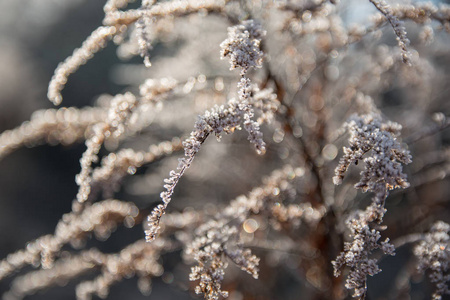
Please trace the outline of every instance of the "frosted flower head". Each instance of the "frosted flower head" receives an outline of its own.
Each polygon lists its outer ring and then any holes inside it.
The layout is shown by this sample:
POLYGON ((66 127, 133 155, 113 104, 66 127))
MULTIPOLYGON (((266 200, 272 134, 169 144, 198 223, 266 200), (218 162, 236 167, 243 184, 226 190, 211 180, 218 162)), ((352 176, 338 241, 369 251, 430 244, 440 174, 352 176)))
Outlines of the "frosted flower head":
POLYGON ((356 164, 358 161, 363 160, 366 168, 361 173, 361 180, 354 186, 365 191, 371 191, 376 193, 380 188, 383 189, 405 188, 409 186, 406 176, 402 170, 402 164, 409 164, 411 161, 411 156, 408 150, 403 147, 397 139, 401 129, 399 124, 392 122, 382 122, 381 117, 374 113, 360 116, 354 116, 344 125, 351 134, 349 141, 350 147, 344 147, 344 155, 341 159, 335 171, 336 176, 333 179, 335 184, 341 184, 345 174, 352 163, 356 164))
POLYGON ((450 291, 448 284, 450 280, 450 225, 441 221, 437 221, 432 227, 429 233, 426 234, 424 239, 414 248, 414 253, 418 260, 418 269, 423 272, 429 269, 429 279, 436 285, 436 289, 433 295, 433 300, 442 300, 444 295, 449 295, 450 291))
POLYGON ((227 56, 230 60, 231 70, 239 67, 246 71, 247 70, 252 67, 261 67, 263 55, 263 53, 260 48, 261 38, 265 35, 265 31, 262 30, 259 24, 252 20, 248 20, 239 25, 228 28, 228 38, 221 43, 221 58, 225 59, 227 56))

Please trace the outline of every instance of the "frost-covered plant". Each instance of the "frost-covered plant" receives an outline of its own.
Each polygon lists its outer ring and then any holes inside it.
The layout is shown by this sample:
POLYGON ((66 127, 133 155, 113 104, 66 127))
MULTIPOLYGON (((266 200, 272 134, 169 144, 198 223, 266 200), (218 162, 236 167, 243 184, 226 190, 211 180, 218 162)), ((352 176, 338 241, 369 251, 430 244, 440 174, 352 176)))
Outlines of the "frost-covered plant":
POLYGON ((450 290, 447 283, 450 281, 450 225, 441 221, 437 221, 432 227, 429 233, 426 234, 424 239, 414 248, 414 253, 418 259, 419 263, 418 267, 419 271, 424 272, 426 269, 430 271, 429 277, 431 282, 435 283, 436 287, 436 291, 433 295, 433 299, 437 300, 441 300, 446 294, 450 294, 450 290))
MULTIPOLYGON (((0 50, 0 99, 12 99, 18 110, 27 108, 8 92, 15 86, 25 96, 38 78, 49 77, 47 97, 55 105, 76 105, 54 109, 40 109, 21 125, 18 118, 0 134, 0 187, 3 193, 0 223, 9 229, 0 231, 8 249, 0 263, 0 289, 5 300, 20 299, 65 283, 78 299, 116 297, 112 285, 126 286, 126 279, 136 276, 138 289, 146 296, 156 284, 160 298, 170 299, 162 290, 176 290, 176 299, 191 299, 195 293, 206 299, 285 299, 412 298, 411 279, 418 260, 419 272, 426 273, 437 288, 433 299, 443 299, 449 290, 448 183, 450 164, 447 130, 450 125, 448 107, 450 7, 440 4, 376 0, 362 1, 285 1, 189 0, 159 1, 105 0, 103 21, 72 54, 57 65, 53 75, 35 75, 29 58, 53 56, 57 45, 17 60, 18 52, 5 50, 24 41, 9 41, 29 32, 37 14, 63 9, 47 1, 33 1, 22 7, 19 0, 7 2, 27 18, 1 28, 29 27, 10 35, 0 50), (77 161, 76 181, 49 187, 39 182, 61 168, 65 174, 70 168, 50 167, 51 155, 32 163, 19 148, 62 144, 51 151, 80 151, 75 159, 54 158, 57 162, 77 161), (43 207, 53 197, 68 211, 52 223, 49 235, 29 216, 20 220, 6 210, 15 203, 25 203, 28 190, 34 196, 51 191, 33 201, 43 207), (87 64, 97 71, 114 65, 112 73, 105 75, 111 85, 100 84, 95 87, 114 95, 103 94, 84 108, 77 104, 92 87, 82 74, 90 74, 87 64), (382 259, 389 258, 398 271, 386 275, 382 259), (381 290, 374 287, 388 275, 394 279, 381 290), (417 260, 399 250, 400 246, 412 248, 417 260), (437 219, 442 219, 425 235, 419 234, 437 219), (118 59, 111 51, 99 52, 115 43, 118 59), (27 232, 30 241, 25 246, 20 233, 27 232), (38 191, 30 190, 30 182, 40 186, 38 191), (9 169, 15 162, 19 156, 19 168, 9 169), (15 194, 25 198, 7 202, 15 194), (78 190, 68 195, 70 183, 78 190), (27 169, 39 165, 35 174, 27 169), (16 72, 20 82, 12 84, 16 72), (221 144, 209 141, 213 135, 221 144), (43 9, 27 8, 41 4, 43 9), (340 147, 344 154, 337 160, 340 147)), ((41 33, 50 32, 46 27, 23 39, 38 46, 41 33)), ((2 106, 0 120, 8 120, 15 115, 2 106)), ((80 33, 72 14, 61 14, 80 33)), ((38 19, 56 22, 57 13, 38 19)), ((1 18, 3 22, 12 22, 8 16, 1 18)))
POLYGON ((361 180, 355 184, 355 188, 374 193, 371 205, 367 207, 365 211, 355 213, 347 222, 353 241, 345 243, 344 250, 333 263, 336 277, 340 275, 340 270, 345 264, 351 269, 346 282, 346 288, 354 290, 353 296, 365 298, 367 286, 366 281, 368 275, 372 276, 382 271, 377 264, 377 259, 369 258, 373 250, 380 249, 387 255, 395 255, 395 247, 389 243, 389 238, 380 242, 381 235, 379 231, 386 211, 384 204, 389 191, 396 188, 406 188, 410 185, 406 180, 406 176, 402 170, 402 164, 411 164, 411 156, 408 150, 404 149, 397 138, 400 134, 401 126, 393 122, 383 122, 377 112, 360 116, 353 116, 344 126, 350 134, 349 143, 350 147, 344 147, 344 155, 340 160, 335 172, 334 183, 341 184, 344 176, 351 164, 357 164, 361 159, 364 163, 364 169, 361 173, 361 180))
POLYGON ((198 120, 195 125, 195 129, 191 132, 190 137, 183 142, 185 153, 185 158, 179 159, 178 171, 171 171, 170 178, 166 179, 164 187, 167 190, 161 193, 161 197, 163 204, 158 205, 148 217, 148 228, 146 232, 147 241, 152 241, 158 232, 160 220, 166 209, 170 201, 175 188, 178 182, 185 172, 191 165, 195 156, 199 151, 201 146, 205 141, 209 134, 214 133, 219 140, 222 133, 232 133, 235 129, 239 129, 242 122, 249 135, 250 143, 254 143, 258 153, 263 153, 265 148, 265 144, 262 139, 262 135, 259 129, 259 124, 252 120, 254 113, 253 105, 251 97, 251 87, 250 80, 246 76, 248 70, 253 67, 260 67, 262 62, 262 53, 259 47, 261 38, 264 34, 260 26, 256 25, 253 20, 249 20, 240 25, 230 28, 228 33, 229 37, 221 44, 222 50, 221 55, 224 57, 230 56, 231 64, 231 69, 238 67, 242 68, 241 75, 241 80, 238 85, 239 89, 239 100, 238 102, 233 98, 229 100, 226 106, 214 107, 211 111, 207 111, 203 116, 199 116, 198 120))

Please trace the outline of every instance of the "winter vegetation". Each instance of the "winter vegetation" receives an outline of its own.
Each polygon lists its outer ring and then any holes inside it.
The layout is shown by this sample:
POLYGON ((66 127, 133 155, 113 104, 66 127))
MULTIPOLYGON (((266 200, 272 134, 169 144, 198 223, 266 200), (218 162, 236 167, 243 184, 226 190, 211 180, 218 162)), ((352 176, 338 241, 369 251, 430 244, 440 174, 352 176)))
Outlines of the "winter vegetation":
MULTIPOLYGON (((72 188, 44 186, 32 193, 33 207, 45 206, 47 193, 65 208, 48 231, 7 211, 9 204, 2 206, 2 240, 6 241, 0 260, 0 287, 3 299, 87 299, 124 297, 158 299, 450 299, 450 150, 449 146, 450 6, 442 2, 369 0, 365 1, 308 0, 256 1, 214 0, 135 1, 107 0, 96 6, 103 17, 86 38, 67 52, 49 79, 47 98, 36 101, 35 112, 9 124, 6 117, 15 111, 1 113, 5 121, 0 136, 0 169, 4 200, 13 194, 6 186, 14 177, 35 180, 25 170, 31 159, 24 156, 42 149, 59 149, 60 154, 35 174, 36 180, 59 175, 50 167, 62 157, 77 164, 76 170, 61 170, 72 178, 72 188), (72 99, 96 76, 112 82, 92 99, 72 99), (111 72, 87 72, 89 64, 102 70, 101 56, 111 72), (27 230, 26 241, 12 239, 27 230), (143 295, 131 294, 131 289, 140 291, 143 295)), ((17 86, 29 98, 30 82, 25 68, 17 86)), ((6 68, 13 69, 15 53, 3 50, 0 54, 6 68)), ((14 87, 10 79, 0 86, 0 103, 7 103, 7 84, 14 87)), ((74 1, 68 9, 89 7, 91 1, 74 1)), ((32 4, 48 8, 59 5, 48 0, 32 4)), ((45 56, 53 57, 60 49, 51 49, 45 56)), ((26 208, 28 204, 15 199, 16 205, 26 208)), ((23 0, 9 6, 25 5, 23 0)), ((76 24, 67 27, 77 32, 76 24)))

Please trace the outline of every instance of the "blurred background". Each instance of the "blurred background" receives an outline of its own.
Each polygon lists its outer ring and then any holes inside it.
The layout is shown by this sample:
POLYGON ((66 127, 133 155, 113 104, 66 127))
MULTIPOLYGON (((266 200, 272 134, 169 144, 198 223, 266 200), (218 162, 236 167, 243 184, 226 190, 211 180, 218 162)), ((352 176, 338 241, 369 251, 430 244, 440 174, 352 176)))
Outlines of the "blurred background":
MULTIPOLYGON (((101 23, 104 16, 103 10, 104 0, 0 0, 0 132, 16 127, 28 119, 35 110, 53 107, 46 97, 48 83, 57 65, 73 52, 101 23)), ((71 203, 78 189, 74 179, 80 169, 79 160, 85 149, 84 142, 69 146, 54 146, 44 145, 30 149, 21 148, 0 161, 0 258, 23 247, 27 242, 54 231, 55 226, 63 214, 71 211, 71 203)), ((219 60, 219 44, 226 38, 226 24, 219 24, 212 19, 204 22, 193 18, 186 23, 209 29, 209 33, 188 47, 185 40, 163 41, 172 47, 157 44, 151 54, 155 57, 154 66, 149 70, 144 70, 141 57, 132 58, 125 63, 117 58, 116 46, 111 44, 71 76, 63 92, 63 105, 81 107, 93 104, 96 97, 104 93, 115 94, 134 87, 152 74, 171 75, 181 80, 204 73, 228 74, 228 63, 219 60), (190 73, 189 58, 182 63, 169 59, 186 53, 179 49, 196 50, 203 42, 216 46, 206 48, 204 65, 198 66, 195 74, 190 73)), ((239 162, 236 157, 255 156, 248 146, 235 150, 218 146, 214 140, 204 146, 214 150, 213 154, 233 159, 234 170, 227 168, 227 162, 209 167, 223 170, 221 182, 214 182, 211 188, 204 185, 210 181, 202 175, 203 164, 215 160, 206 153, 199 159, 198 166, 194 166, 182 184, 190 187, 188 195, 183 195, 193 207, 202 205, 191 200, 198 196, 206 199, 210 197, 220 201, 227 201, 257 185, 263 175, 248 178, 245 171, 251 168, 258 169, 255 165, 245 163, 236 169, 239 162), (227 184, 233 184, 234 190, 227 189, 227 184)), ((143 207, 157 201, 163 179, 177 162, 175 157, 162 165, 157 164, 144 172, 154 175, 153 184, 141 184, 149 181, 147 177, 127 181, 127 186, 117 194, 117 198, 134 202, 143 207)), ((175 255, 168 259, 169 267, 165 277, 154 279, 154 286, 150 299, 199 299, 187 290, 189 283, 186 277, 176 284, 169 266, 176 266, 179 258, 175 255)), ((141 225, 131 229, 120 229, 106 242, 88 241, 89 245, 108 253, 117 252, 125 245, 144 236, 141 225)), ((108 299, 148 299, 136 289, 136 280, 131 279, 112 286, 108 299)), ((364 22, 364 18, 374 10, 365 1, 342 1, 348 2, 347 9, 343 10, 348 22, 364 22)), ((190 115, 184 118, 181 113, 179 126, 170 129, 171 136, 187 136, 195 121, 195 115, 212 106, 208 103, 198 103, 190 115)), ((68 287, 57 287, 30 297, 28 299, 75 299, 74 284, 69 283, 68 287)), ((145 132, 140 140, 125 145, 144 148, 150 141, 157 142, 163 138, 154 132, 145 132)), ((387 274, 397 266, 390 257, 380 266, 387 274)), ((276 165, 281 159, 279 154, 284 150, 277 149, 277 153, 269 153, 269 163, 276 165)), ((11 279, 0 282, 0 294, 8 290, 11 279)), ((185 205, 182 197, 173 204, 173 210, 181 210, 185 205)), ((391 278, 384 275, 377 284, 381 289, 391 278)), ((245 142, 245 135, 225 139, 225 144, 234 139, 245 142)), ((296 283, 287 275, 281 281, 287 285, 296 283)), ((295 290, 286 294, 286 299, 296 299, 295 290)), ((188 276, 189 267, 176 273, 188 276)), ((448 100, 448 88, 439 96, 448 100)), ((174 102, 172 109, 182 109, 181 105, 174 102)), ((196 39, 197 32, 193 32, 189 38, 196 39)), ((448 108, 448 103, 443 102, 441 109, 448 108)), ((393 95, 397 91, 393 90, 385 99, 393 95)), ((443 63, 448 64, 448 53, 443 63)), ((447 64, 446 75, 448 80, 449 68, 447 64)), ((265 165, 265 169, 272 169, 270 165, 265 165)), ((139 3, 130 5, 137 7, 139 3)))

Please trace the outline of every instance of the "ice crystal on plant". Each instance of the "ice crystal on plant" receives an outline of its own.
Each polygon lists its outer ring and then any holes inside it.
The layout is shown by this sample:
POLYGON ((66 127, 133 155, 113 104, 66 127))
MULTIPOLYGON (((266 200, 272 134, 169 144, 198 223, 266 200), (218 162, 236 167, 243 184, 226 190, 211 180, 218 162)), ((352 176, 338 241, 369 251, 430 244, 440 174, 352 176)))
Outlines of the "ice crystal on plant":
POLYGON ((250 80, 243 75, 238 85, 239 89, 239 110, 243 113, 244 125, 244 129, 249 133, 248 139, 255 147, 258 154, 264 154, 265 152, 266 145, 262 138, 262 134, 260 131, 259 123, 253 120, 254 115, 254 111, 253 106, 250 102, 251 95, 250 94, 250 80))
POLYGON ((221 59, 229 58, 231 66, 230 70, 237 68, 241 68, 246 71, 251 68, 260 67, 262 63, 263 53, 260 48, 261 39, 265 34, 260 25, 253 20, 248 20, 239 25, 228 28, 228 37, 225 41, 221 43, 221 59))
MULTIPOLYGON (((217 106, 198 118, 194 129, 188 138, 182 143, 185 151, 185 157, 179 159, 179 164, 176 171, 171 171, 169 179, 165 179, 164 191, 160 194, 163 204, 158 206, 148 217, 148 228, 146 231, 146 237, 148 241, 152 241, 156 236, 159 229, 160 220, 170 202, 175 188, 180 179, 192 163, 201 146, 210 134, 214 133, 218 139, 223 132, 228 133, 234 132, 235 129, 240 129, 240 125, 242 121, 245 129, 249 134, 248 140, 254 144, 256 149, 259 154, 265 153, 265 145, 260 130, 259 123, 253 120, 254 114, 254 110, 253 105, 255 101, 252 97, 251 93, 252 89, 250 79, 245 75, 250 67, 256 67, 261 65, 262 57, 262 53, 259 48, 260 42, 260 38, 266 33, 252 20, 248 20, 239 25, 229 28, 229 38, 221 44, 222 50, 222 58, 230 56, 232 66, 241 67, 241 79, 238 84, 239 90, 239 102, 233 98, 228 101, 227 105, 217 106)), ((260 103, 265 97, 259 99, 260 103)))
MULTIPOLYGON (((420 220, 429 220, 447 199, 435 186, 445 187, 445 179, 450 173, 448 143, 440 132, 450 126, 442 100, 446 77, 447 46, 443 31, 450 32, 450 7, 444 4, 414 3, 392 5, 386 0, 368 0, 380 11, 367 22, 349 28, 347 15, 354 15, 355 6, 331 0, 278 1, 191 0, 153 1, 105 0, 103 21, 70 56, 59 64, 49 84, 48 97, 55 105, 61 103, 65 85, 72 75, 113 40, 120 60, 140 55, 148 68, 151 52, 154 69, 147 70, 139 64, 115 64, 110 75, 115 88, 125 89, 122 94, 101 96, 90 108, 64 108, 38 111, 28 122, 0 134, 0 159, 23 146, 33 147, 44 142, 69 146, 85 140, 86 149, 81 158, 81 170, 76 178, 79 188, 71 212, 63 215, 54 232, 29 242, 25 248, 9 255, 0 262, 0 280, 28 266, 38 268, 12 279, 9 292, 2 296, 7 300, 25 297, 47 288, 85 276, 75 289, 77 298, 107 297, 111 286, 126 278, 137 277, 138 287, 145 295, 151 291, 151 278, 161 276, 164 283, 170 283, 194 263, 190 275, 193 289, 208 299, 220 299, 229 295, 234 299, 294 297, 341 300, 347 296, 341 283, 356 297, 364 298, 367 292, 367 278, 381 272, 378 263, 379 255, 394 255, 399 240, 411 241, 404 222, 415 222, 416 211, 420 211, 420 220), (395 244, 382 235, 386 200, 391 190, 409 186, 403 166, 411 162, 409 151, 399 138, 401 125, 381 119, 382 112, 398 117, 411 135, 404 139, 418 157, 413 168, 415 193, 400 191, 405 214, 392 215, 391 224, 396 224, 395 244), (242 129, 258 154, 269 154, 257 158, 243 149, 239 138, 233 138, 200 158, 202 163, 180 192, 182 201, 169 212, 168 205, 181 178, 193 162, 208 137, 214 135, 217 139, 242 129), (121 224, 131 227, 143 221, 146 237, 130 244, 128 238, 122 240, 122 251, 103 253, 83 243, 92 235, 103 241, 121 224), (361 194, 351 189, 351 183, 335 189, 331 182, 339 138, 346 130, 350 133, 350 140, 335 171, 334 182, 340 185, 353 163, 363 172, 354 187, 373 195, 370 205, 359 210, 361 194), (158 193, 171 153, 184 150, 184 155, 165 181, 160 203, 153 204, 150 199, 158 193), (338 134, 333 133, 335 126, 355 105, 362 115, 352 117, 338 134), (395 94, 395 105, 377 109, 368 94, 385 100, 395 94), (229 60, 231 70, 238 69, 238 73, 227 73, 218 65, 217 48, 220 44, 220 59, 229 60), (279 290, 279 282, 286 279, 299 281, 289 292, 279 290), (267 129, 274 137, 264 141, 260 126, 272 120, 275 125, 267 129), (386 25, 391 25, 399 45, 382 36, 386 25), (438 124, 427 126, 436 107, 440 108, 438 124), (410 47, 403 21, 414 29, 410 47), (184 140, 174 137, 189 126, 195 124, 184 140), (345 273, 346 279, 334 280, 330 262, 333 258, 334 274, 345 273), (264 175, 275 169, 259 187, 250 188, 264 175), (410 69, 399 63, 399 51, 405 63, 414 62, 410 69), (238 268, 251 276, 234 276, 238 268), (336 257, 336 246, 343 243, 342 252, 336 257), (137 201, 140 207, 125 201, 129 197, 137 201), (172 266, 172 258, 182 253, 182 257, 172 266), (420 39, 428 42, 414 50, 420 39), (164 108, 161 100, 174 100, 164 108), (245 192, 229 202, 228 197, 245 192), (105 200, 119 195, 122 200, 105 200)), ((448 293, 449 270, 449 225, 439 222, 425 235, 411 234, 423 239, 415 248, 421 273, 428 272, 436 288, 434 299, 440 299, 448 293)), ((27 58, 8 68, 8 45, 0 49, 0 62, 6 71, 17 77, 17 84, 28 96, 34 85, 23 88, 33 76, 22 76, 33 69, 27 58)), ((403 287, 396 284, 383 297, 399 299, 407 298, 403 287)), ((2 222, 20 229, 31 221, 6 217, 2 222)), ((40 9, 37 13, 53 14, 52 22, 74 20, 55 17, 59 6, 51 9, 40 9)), ((392 274, 408 284, 409 268, 392 274)), ((51 1, 33 1, 32 7, 51 7, 51 1)), ((67 92, 93 90, 74 84, 67 92)), ((32 31, 20 30, 20 34, 8 35, 14 45, 17 37, 32 31)), ((0 91, 5 99, 12 99, 8 87, 0 91)), ((18 6, 21 15, 27 16, 29 8, 18 6)), ((8 168, 6 177, 20 172, 8 168)), ((49 168, 40 168, 39 173, 48 175, 49 168)), ((109 89, 109 84, 96 87, 109 89)), ((71 28, 84 31, 74 24, 71 28)), ((65 188, 55 186, 55 192, 65 188)), ((22 166, 29 161, 20 159, 22 166)))
POLYGON ((381 117, 377 114, 367 114, 360 116, 354 115, 344 126, 350 133, 350 137, 349 141, 350 147, 344 147, 344 156, 340 159, 339 164, 336 168, 333 180, 335 184, 341 184, 345 174, 351 164, 356 164, 362 160, 365 164, 365 168, 361 173, 361 179, 354 187, 367 191, 377 192, 377 190, 386 188, 389 190, 400 187, 405 188, 409 186, 405 175, 402 170, 402 164, 409 164, 411 161, 411 156, 408 151, 397 140, 402 126, 394 122, 382 122, 381 117))
POLYGON ((344 243, 344 251, 332 262, 335 270, 335 276, 339 276, 341 268, 345 265, 351 268, 346 281, 346 288, 354 291, 352 296, 364 299, 367 288, 366 284, 367 276, 373 276, 381 271, 377 264, 377 260, 370 257, 374 250, 381 249, 385 255, 395 255, 395 249, 388 239, 380 243, 381 234, 379 230, 384 229, 380 225, 386 211, 384 204, 388 191, 398 187, 405 188, 409 186, 405 175, 402 170, 402 163, 407 164, 411 162, 411 157, 409 153, 396 139, 400 135, 401 126, 393 122, 382 122, 381 117, 375 113, 370 113, 362 116, 354 115, 344 126, 350 133, 349 143, 351 148, 344 147, 344 156, 340 159, 339 164, 335 170, 336 175, 333 179, 335 184, 341 184, 342 180, 350 165, 363 159, 365 165, 360 180, 355 186, 355 188, 374 193, 371 205, 367 207, 365 211, 358 212, 347 221, 347 225, 351 233, 352 241, 344 243))
POLYGON ((124 202, 117 200, 104 200, 86 208, 81 214, 71 213, 65 214, 60 222, 57 224, 54 235, 45 235, 28 244, 26 248, 11 254, 5 259, 0 262, 0 280, 12 273, 28 265, 39 265, 39 263, 45 268, 50 268, 56 255, 64 245, 70 243, 76 246, 82 243, 86 236, 93 231, 100 238, 107 239, 118 223, 122 223, 125 219, 129 219, 133 220, 138 214, 138 209, 134 204, 124 202))
POLYGON ((432 227, 429 233, 425 234, 425 239, 422 241, 415 247, 414 252, 419 261, 418 269, 422 272, 429 269, 430 273, 429 275, 431 282, 436 283, 436 290, 433 295, 433 300, 439 300, 443 299, 443 296, 450 293, 448 282, 450 282, 450 225, 441 221, 437 221, 432 227))
POLYGON ((385 209, 375 204, 371 204, 365 211, 357 212, 355 216, 351 218, 347 221, 347 225, 350 229, 353 240, 344 244, 344 250, 332 263, 334 267, 335 276, 339 276, 341 272, 340 269, 345 265, 350 267, 350 272, 346 280, 345 288, 353 291, 353 296, 364 298, 367 288, 366 284, 367 276, 372 276, 382 271, 377 265, 377 259, 369 258, 374 250, 381 249, 385 255, 395 255, 395 249, 393 245, 389 243, 389 239, 380 242, 381 236, 379 230, 375 229, 374 225, 382 221, 385 209))
POLYGON ((244 112, 244 128, 249 134, 248 140, 254 144, 256 149, 259 154, 265 153, 265 144, 262 138, 262 134, 260 131, 259 124, 252 119, 254 115, 253 107, 250 103, 251 93, 251 88, 250 79, 245 75, 250 68, 261 67, 262 63, 263 53, 260 48, 261 39, 266 33, 262 29, 260 25, 253 20, 247 20, 236 26, 228 28, 228 37, 221 45, 221 59, 228 57, 230 60, 231 66, 230 70, 237 68, 241 68, 241 79, 238 84, 239 92, 239 109, 244 112))
POLYGON ((116 34, 117 30, 115 26, 102 26, 95 30, 86 40, 81 47, 75 50, 72 55, 63 62, 59 64, 49 84, 48 93, 48 97, 55 105, 59 105, 62 101, 62 97, 61 92, 65 85, 70 74, 74 73, 79 67, 87 62, 93 55, 95 53, 106 47, 107 41, 111 39, 116 34))
POLYGON ((389 5, 383 0, 369 0, 386 18, 392 27, 397 37, 398 44, 401 49, 401 53, 403 62, 409 65, 411 64, 411 55, 408 49, 410 42, 407 36, 405 28, 402 22, 393 14, 389 5))
MULTIPOLYGON (((138 35, 138 42, 140 55, 144 60, 144 64, 147 68, 151 66, 150 57, 150 51, 152 50, 151 39, 150 27, 152 26, 152 21, 151 17, 144 15, 136 22, 136 27, 138 35)), ((149 0, 143 0, 141 8, 143 10, 148 10, 152 6, 155 1, 149 0)))
POLYGON ((258 270, 259 258, 252 254, 250 249, 245 249, 238 243, 236 244, 237 237, 239 232, 236 226, 228 226, 225 219, 219 220, 212 220, 199 227, 196 231, 197 236, 187 249, 187 254, 193 255, 198 265, 191 268, 190 280, 195 281, 200 280, 195 290, 197 294, 202 293, 207 300, 219 299, 219 295, 223 297, 228 297, 228 292, 222 291, 221 286, 227 265, 224 259, 226 257, 238 266, 242 270, 250 274, 256 279, 258 278, 258 270))
MULTIPOLYGON (((185 172, 191 165, 202 144, 210 134, 214 134, 219 140, 222 133, 232 133, 236 129, 240 129, 240 125, 245 117, 245 113, 240 108, 240 103, 233 98, 228 101, 227 105, 217 106, 206 112, 201 116, 199 116, 194 129, 189 136, 183 143, 185 153, 185 157, 179 159, 179 164, 176 171, 172 170, 169 178, 165 179, 164 191, 160 194, 163 204, 155 208, 154 212, 148 218, 148 228, 146 231, 147 240, 150 241, 154 239, 159 229, 159 225, 160 219, 171 200, 172 195, 178 182, 185 172)), ((262 97, 259 101, 265 100, 262 97)))

